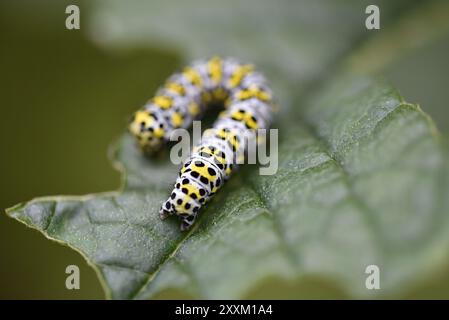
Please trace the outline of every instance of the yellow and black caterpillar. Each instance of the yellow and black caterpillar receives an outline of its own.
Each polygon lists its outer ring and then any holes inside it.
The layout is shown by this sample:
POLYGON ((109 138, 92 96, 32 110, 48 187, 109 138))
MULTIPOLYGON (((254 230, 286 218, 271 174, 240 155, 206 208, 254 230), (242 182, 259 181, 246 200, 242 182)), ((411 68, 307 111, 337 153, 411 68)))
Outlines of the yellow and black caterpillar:
POLYGON ((194 119, 199 119, 207 106, 213 102, 222 102, 225 106, 225 110, 221 112, 212 129, 205 131, 199 144, 193 150, 190 156, 185 160, 170 196, 163 204, 160 210, 161 219, 175 213, 182 220, 181 229, 186 231, 194 222, 199 210, 217 191, 235 170, 247 147, 247 141, 257 138, 257 129, 268 129, 272 120, 272 94, 263 75, 256 71, 252 65, 243 64, 232 58, 213 57, 207 60, 196 61, 179 73, 172 75, 151 100, 140 110, 135 113, 129 127, 131 133, 136 137, 141 148, 147 153, 157 150, 168 141, 174 129, 189 127, 194 119))

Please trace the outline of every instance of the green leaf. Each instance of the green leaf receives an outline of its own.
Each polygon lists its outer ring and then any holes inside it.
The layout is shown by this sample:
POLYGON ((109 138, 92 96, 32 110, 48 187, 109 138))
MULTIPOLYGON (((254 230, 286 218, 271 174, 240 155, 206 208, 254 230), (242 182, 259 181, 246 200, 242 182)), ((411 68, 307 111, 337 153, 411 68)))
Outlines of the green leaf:
POLYGON ((447 259, 449 243, 448 190, 447 163, 433 125, 417 106, 405 103, 395 90, 384 83, 367 79, 338 78, 325 87, 309 102, 303 119, 282 123, 278 173, 272 176, 258 176, 256 167, 248 166, 234 176, 201 214, 199 221, 189 233, 180 233, 177 220, 161 221, 158 216, 158 210, 176 176, 176 167, 163 160, 149 160, 141 156, 128 135, 122 137, 114 154, 124 173, 125 187, 122 192, 68 198, 60 197, 35 200, 8 210, 11 216, 55 239, 77 249, 98 271, 111 298, 148 298, 168 288, 175 288, 194 297, 209 298, 241 298, 268 277, 294 281, 305 275, 317 275, 333 281, 354 296, 365 297, 373 293, 365 288, 365 266, 376 263, 382 271, 382 295, 392 295, 420 281, 447 259))

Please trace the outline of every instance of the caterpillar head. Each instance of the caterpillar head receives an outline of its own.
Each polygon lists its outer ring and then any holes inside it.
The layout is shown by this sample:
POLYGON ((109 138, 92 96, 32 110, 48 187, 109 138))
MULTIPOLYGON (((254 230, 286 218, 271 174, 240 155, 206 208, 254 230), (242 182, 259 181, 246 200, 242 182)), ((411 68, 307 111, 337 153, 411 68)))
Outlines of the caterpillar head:
POLYGON ((129 130, 136 138, 140 147, 144 152, 149 153, 156 151, 162 146, 165 141, 165 124, 159 120, 157 116, 153 113, 149 111, 145 110, 139 110, 133 116, 129 125, 129 130))
POLYGON ((188 189, 188 185, 182 185, 182 181, 178 181, 175 186, 175 187, 170 196, 162 205, 160 211, 160 217, 164 219, 169 216, 175 214, 182 220, 181 229, 186 230, 192 225, 195 220, 200 206, 195 199, 197 197, 192 197, 195 193, 189 193, 188 189))

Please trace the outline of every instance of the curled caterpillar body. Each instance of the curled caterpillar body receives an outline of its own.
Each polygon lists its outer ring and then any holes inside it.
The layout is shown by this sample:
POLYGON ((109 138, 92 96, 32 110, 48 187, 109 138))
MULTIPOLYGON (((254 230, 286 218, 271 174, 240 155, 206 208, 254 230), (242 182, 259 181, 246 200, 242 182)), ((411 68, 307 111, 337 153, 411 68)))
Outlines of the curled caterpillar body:
MULTIPOLYGON (((212 128, 205 131, 199 144, 194 149, 189 157, 185 160, 170 196, 161 206, 160 215, 162 219, 174 214, 181 218, 181 230, 186 230, 193 224, 201 207, 205 205, 236 169, 247 149, 247 142, 258 140, 257 129, 268 129, 272 120, 272 94, 266 83, 265 78, 250 65, 241 64, 233 59, 212 58, 206 61, 195 63, 191 66, 186 68, 183 73, 174 75, 168 82, 191 86, 184 90, 188 99, 184 104, 197 103, 201 112, 211 101, 220 101, 224 103, 226 109, 220 113, 212 128)), ((132 124, 138 135, 143 131, 145 135, 148 130, 142 130, 138 122, 132 124)), ((185 114, 183 126, 196 117, 192 114, 185 114)), ((173 121, 163 126, 166 131, 175 128, 173 121)), ((156 106, 152 105, 144 112, 150 112, 156 114, 156 106)), ((151 145, 144 140, 142 146, 151 145)), ((168 90, 164 87, 162 91, 168 90)), ((158 115, 164 112, 159 111, 158 115)))
POLYGON ((261 75, 253 70, 253 65, 243 64, 232 58, 222 59, 218 57, 214 57, 208 60, 197 61, 186 67, 182 71, 171 76, 162 87, 158 89, 155 96, 151 99, 138 111, 132 117, 129 130, 137 139, 139 145, 144 152, 151 153, 158 150, 168 141, 173 130, 180 128, 189 128, 195 119, 199 119, 208 105, 214 102, 228 103, 238 98, 238 94, 245 97, 245 93, 241 93, 242 88, 248 88, 254 85, 262 85, 265 81, 261 75))

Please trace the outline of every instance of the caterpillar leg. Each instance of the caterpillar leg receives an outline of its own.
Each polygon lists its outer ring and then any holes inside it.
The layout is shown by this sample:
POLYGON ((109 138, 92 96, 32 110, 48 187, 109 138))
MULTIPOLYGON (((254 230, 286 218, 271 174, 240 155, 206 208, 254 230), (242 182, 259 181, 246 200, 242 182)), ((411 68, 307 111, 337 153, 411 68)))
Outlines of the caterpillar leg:
POLYGON ((185 231, 189 229, 194 223, 196 219, 197 215, 195 214, 191 215, 189 215, 184 217, 180 217, 181 219, 181 224, 180 229, 181 231, 185 231))
MULTIPOLYGON (((185 231, 189 229, 194 223, 196 219, 197 215, 198 214, 180 214, 179 217, 181 221, 180 229, 181 231, 185 231)), ((170 216, 174 214, 174 212, 172 211, 166 210, 163 205, 160 210, 159 213, 161 220, 164 220, 170 216)))
POLYGON ((161 220, 165 220, 167 218, 171 215, 173 214, 167 211, 162 208, 161 208, 159 212, 159 215, 161 220))
POLYGON ((159 212, 159 217, 160 215, 161 220, 164 220, 175 213, 174 207, 172 205, 169 198, 169 200, 165 201, 162 205, 159 212))

